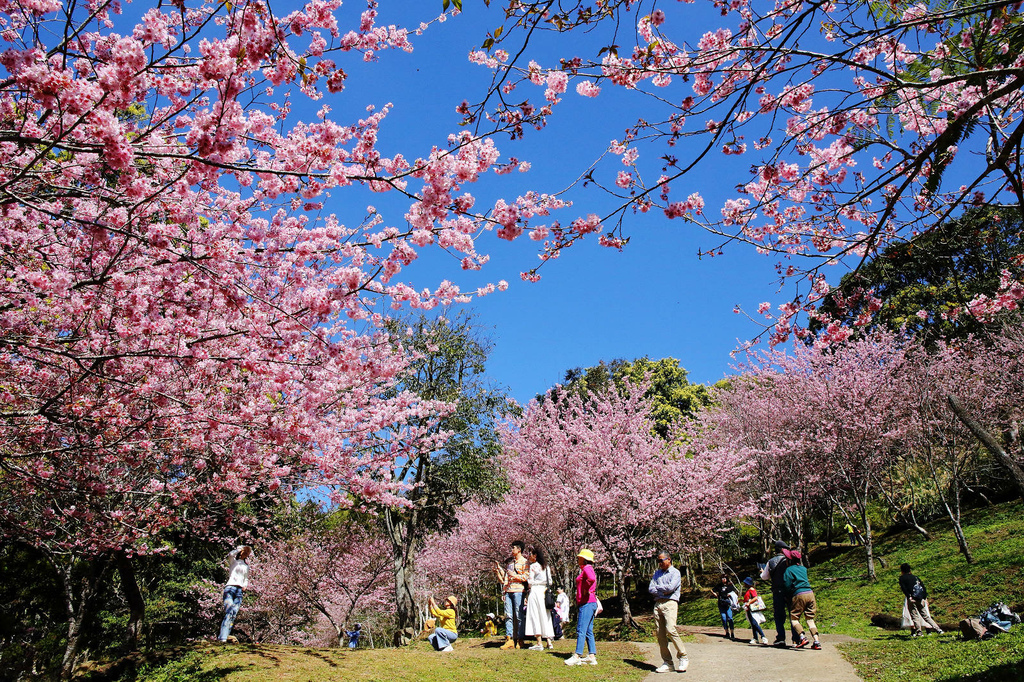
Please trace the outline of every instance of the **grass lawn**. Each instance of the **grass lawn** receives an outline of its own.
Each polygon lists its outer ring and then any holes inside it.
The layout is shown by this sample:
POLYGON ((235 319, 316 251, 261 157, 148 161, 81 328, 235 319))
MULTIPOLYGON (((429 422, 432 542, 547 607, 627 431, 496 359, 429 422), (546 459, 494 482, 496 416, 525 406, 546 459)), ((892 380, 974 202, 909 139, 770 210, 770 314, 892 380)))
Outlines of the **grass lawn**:
POLYGON ((503 651, 497 638, 488 642, 476 639, 456 643, 454 652, 445 654, 435 652, 424 641, 403 649, 316 649, 288 646, 258 645, 200 646, 187 651, 176 661, 148 670, 143 669, 137 677, 123 678, 147 682, 262 682, 266 680, 285 682, 387 682, 401 680, 429 682, 492 682, 503 679, 514 679, 518 682, 574 681, 581 680, 631 682, 641 680, 650 671, 639 651, 629 643, 611 642, 598 644, 598 666, 567 667, 562 663, 572 652, 576 642, 565 640, 557 642, 555 650, 540 652, 524 650, 503 651))

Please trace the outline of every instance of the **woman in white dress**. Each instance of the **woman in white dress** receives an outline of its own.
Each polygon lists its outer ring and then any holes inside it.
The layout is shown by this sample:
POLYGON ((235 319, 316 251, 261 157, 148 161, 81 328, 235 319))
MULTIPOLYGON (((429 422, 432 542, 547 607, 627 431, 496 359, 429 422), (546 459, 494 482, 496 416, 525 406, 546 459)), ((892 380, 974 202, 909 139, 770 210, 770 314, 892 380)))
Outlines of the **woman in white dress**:
POLYGON ((543 651, 542 637, 547 640, 548 648, 553 648, 554 631, 550 613, 545 604, 545 595, 548 588, 552 583, 550 570, 547 565, 542 549, 538 547, 532 547, 528 550, 527 557, 530 562, 528 583, 530 587, 525 623, 525 635, 536 637, 536 644, 530 647, 530 650, 543 651))

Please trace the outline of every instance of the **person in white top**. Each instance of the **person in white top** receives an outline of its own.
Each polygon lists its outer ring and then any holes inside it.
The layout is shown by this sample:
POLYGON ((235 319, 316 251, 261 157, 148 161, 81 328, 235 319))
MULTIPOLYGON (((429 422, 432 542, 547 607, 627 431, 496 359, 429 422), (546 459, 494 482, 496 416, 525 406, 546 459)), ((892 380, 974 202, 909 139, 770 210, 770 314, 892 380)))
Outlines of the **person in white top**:
POLYGON ((530 562, 528 583, 530 587, 525 622, 525 636, 536 636, 536 644, 530 647, 530 650, 543 651, 542 637, 547 639, 548 647, 553 648, 552 640, 554 636, 553 626, 550 613, 545 603, 545 594, 552 581, 550 571, 546 563, 543 552, 539 547, 531 547, 527 553, 527 557, 530 562))
POLYGON ((553 621, 555 637, 556 640, 565 639, 562 628, 564 624, 568 623, 569 618, 570 600, 562 587, 558 587, 553 621))
POLYGON ((248 587, 249 577, 249 565, 246 560, 252 555, 251 546, 242 545, 237 547, 228 554, 229 577, 223 592, 224 614, 219 635, 219 642, 226 642, 229 636, 242 603, 243 591, 248 587))

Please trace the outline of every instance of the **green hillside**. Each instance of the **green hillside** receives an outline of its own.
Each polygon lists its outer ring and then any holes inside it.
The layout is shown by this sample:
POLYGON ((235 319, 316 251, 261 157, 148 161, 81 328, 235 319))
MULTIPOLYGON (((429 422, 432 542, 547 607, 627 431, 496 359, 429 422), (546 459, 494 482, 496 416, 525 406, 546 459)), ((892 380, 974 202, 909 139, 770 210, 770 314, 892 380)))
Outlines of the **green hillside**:
MULTIPOLYGON (((866 680, 892 681, 927 680, 999 680, 1024 679, 1024 626, 985 642, 962 642, 954 629, 961 619, 976 616, 995 601, 1003 601, 1020 614, 1024 608, 1024 504, 1008 503, 967 513, 964 531, 976 562, 969 565, 960 553, 949 523, 930 523, 931 541, 910 530, 876 536, 876 581, 867 580, 863 547, 819 547, 812 550, 810 576, 818 601, 818 627, 822 632, 848 634, 864 641, 842 645, 843 651, 866 680), (907 562, 928 587, 932 615, 941 625, 954 627, 953 633, 911 640, 908 631, 887 631, 871 625, 872 614, 902 615, 903 598, 897 586, 900 563, 907 562)), ((680 608, 680 623, 716 626, 720 623, 714 601, 705 595, 693 594, 680 608)), ((763 595, 770 602, 770 590, 763 595)))

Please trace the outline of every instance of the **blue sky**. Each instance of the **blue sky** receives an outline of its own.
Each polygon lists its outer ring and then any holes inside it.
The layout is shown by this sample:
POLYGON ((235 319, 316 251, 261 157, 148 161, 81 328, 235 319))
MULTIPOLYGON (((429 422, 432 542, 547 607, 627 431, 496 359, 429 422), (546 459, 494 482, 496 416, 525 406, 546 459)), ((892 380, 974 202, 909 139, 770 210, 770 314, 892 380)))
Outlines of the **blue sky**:
MULTIPOLYGON (((730 350, 762 331, 758 325, 732 311, 737 303, 752 314, 763 299, 779 303, 787 297, 777 292, 774 258, 756 254, 749 247, 733 245, 721 257, 697 259, 697 252, 718 242, 692 224, 668 219, 659 211, 629 219, 625 225, 632 240, 622 253, 598 246, 595 240, 575 246, 541 269, 540 283, 521 282, 518 274, 536 263, 537 244, 524 237, 512 244, 486 238, 482 250, 491 254, 491 262, 479 273, 461 273, 454 259, 429 249, 402 276, 420 288, 449 277, 465 289, 504 279, 511 285, 508 291, 488 296, 473 303, 481 325, 489 331, 495 346, 487 372, 523 403, 560 380, 566 369, 618 358, 675 356, 690 373, 691 381, 714 382, 730 372, 730 350)), ((464 99, 480 98, 489 81, 489 72, 465 58, 502 19, 496 4, 489 10, 475 0, 465 2, 466 13, 435 25, 414 40, 414 53, 381 53, 378 63, 344 65, 351 76, 341 97, 327 99, 339 121, 361 113, 368 103, 396 105, 381 129, 380 146, 385 154, 400 151, 408 157, 428 154, 431 144, 443 144, 447 134, 459 130, 455 106, 464 99)), ((528 132, 523 141, 496 140, 505 157, 515 156, 532 164, 530 173, 505 175, 466 188, 484 205, 500 196, 515 196, 528 189, 550 192, 562 190, 640 115, 651 115, 650 107, 607 86, 601 96, 592 99, 578 96, 573 81, 546 129, 528 132)), ((723 157, 704 165, 691 186, 672 190, 682 198, 692 191, 702 192, 713 211, 715 199, 742 179, 752 160, 723 157)), ((382 3, 380 22, 414 26, 440 14, 441 1, 382 3)), ((610 205, 600 192, 581 190, 568 194, 575 204, 557 217, 564 222, 591 212, 603 215, 610 205)), ((380 194, 365 197, 385 215, 387 224, 405 224, 401 217, 409 201, 380 194)), ((345 191, 326 207, 348 221, 356 221, 365 204, 352 205, 353 195, 345 191)), ((574 45, 561 42, 560 53, 596 54, 595 43, 574 45)), ((690 93, 688 86, 673 85, 665 94, 680 100, 690 93)), ((641 161, 659 167, 653 147, 641 161)), ((540 55, 555 55, 540 41, 537 46, 540 55)), ((542 88, 527 93, 533 98, 542 97, 542 88)), ((362 9, 358 4, 348 6, 348 12, 362 9)))

